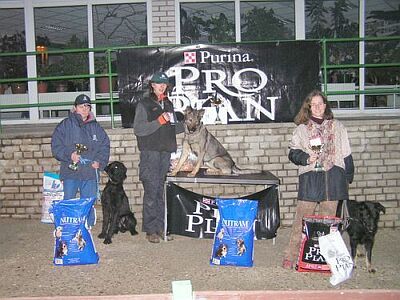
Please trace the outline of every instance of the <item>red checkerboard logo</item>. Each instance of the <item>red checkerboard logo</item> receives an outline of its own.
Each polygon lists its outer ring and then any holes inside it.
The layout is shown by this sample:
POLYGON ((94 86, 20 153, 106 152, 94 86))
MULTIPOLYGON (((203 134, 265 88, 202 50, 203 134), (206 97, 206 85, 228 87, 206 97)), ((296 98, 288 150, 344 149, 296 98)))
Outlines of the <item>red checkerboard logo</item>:
POLYGON ((192 64, 196 63, 196 52, 184 52, 184 64, 192 64))

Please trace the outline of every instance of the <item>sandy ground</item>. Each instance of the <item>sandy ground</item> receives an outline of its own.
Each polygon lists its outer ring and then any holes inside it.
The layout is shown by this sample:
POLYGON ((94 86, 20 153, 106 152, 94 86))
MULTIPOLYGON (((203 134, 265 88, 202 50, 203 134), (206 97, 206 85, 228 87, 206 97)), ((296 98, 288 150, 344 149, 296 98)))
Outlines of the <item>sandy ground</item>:
MULTIPOLYGON (((190 280, 194 291, 229 291, 284 290, 386 289, 396 290, 400 289, 400 229, 379 229, 373 254, 373 264, 378 272, 372 275, 366 271, 364 259, 359 259, 357 268, 350 279, 334 288, 329 282, 330 275, 315 273, 301 273, 281 268, 282 252, 288 241, 289 228, 280 228, 274 245, 272 240, 255 241, 254 267, 248 268, 225 266, 209 266, 209 260, 213 241, 209 239, 194 239, 176 235, 174 241, 157 244, 150 244, 142 233, 133 237, 128 233, 115 235, 111 245, 105 245, 97 237, 101 224, 97 224, 93 230, 95 244, 101 258, 97 265, 89 265, 62 267, 53 265, 53 224, 42 224, 39 220, 9 219, 2 218, 0 224, 0 298, 10 297, 83 296, 152 294, 171 293, 171 282, 178 280, 190 280)), ((347 234, 343 235, 347 243, 347 234)))

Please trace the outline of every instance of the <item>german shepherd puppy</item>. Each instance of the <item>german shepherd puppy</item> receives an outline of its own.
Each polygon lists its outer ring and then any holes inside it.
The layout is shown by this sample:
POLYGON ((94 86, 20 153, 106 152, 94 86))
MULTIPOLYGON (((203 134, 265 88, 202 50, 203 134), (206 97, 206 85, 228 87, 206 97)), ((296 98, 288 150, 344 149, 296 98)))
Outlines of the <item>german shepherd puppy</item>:
POLYGON ((204 114, 204 109, 198 110, 193 110, 190 106, 185 109, 184 116, 185 114, 184 121, 185 133, 183 141, 183 147, 181 156, 176 166, 172 171, 170 175, 175 176, 181 169, 191 152, 197 154, 197 161, 191 173, 188 174, 189 177, 195 177, 201 167, 205 167, 207 175, 227 175, 250 174, 263 173, 260 170, 244 169, 237 167, 228 152, 223 146, 207 129, 201 121, 204 114))
POLYGON ((98 236, 98 238, 105 238, 104 244, 108 244, 112 243, 112 236, 120 231, 122 232, 130 231, 131 235, 135 235, 138 234, 136 230, 137 221, 129 206, 129 201, 123 187, 123 182, 126 178, 127 169, 123 163, 118 161, 115 161, 106 166, 105 171, 108 175, 109 179, 102 193, 101 198, 103 217, 102 231, 98 236))
POLYGON ((375 238, 378 228, 378 223, 381 212, 385 213, 385 207, 378 202, 365 201, 359 202, 347 200, 347 206, 349 217, 347 230, 350 240, 351 254, 355 267, 356 265, 357 256, 361 256, 363 255, 357 252, 357 246, 360 244, 364 245, 365 250, 366 264, 368 272, 375 273, 376 271, 371 264, 372 250, 375 238))

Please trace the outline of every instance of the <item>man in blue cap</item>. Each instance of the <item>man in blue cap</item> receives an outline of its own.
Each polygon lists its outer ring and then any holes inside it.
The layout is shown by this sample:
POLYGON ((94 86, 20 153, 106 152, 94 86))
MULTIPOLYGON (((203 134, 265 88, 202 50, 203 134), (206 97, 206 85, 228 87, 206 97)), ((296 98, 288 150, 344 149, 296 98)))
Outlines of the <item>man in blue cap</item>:
MULTIPOLYGON (((81 94, 76 97, 73 108, 68 117, 60 122, 54 130, 51 141, 51 148, 53 156, 61 163, 60 172, 60 178, 63 182, 64 190, 64 199, 71 199, 76 197, 78 190, 81 198, 97 197, 98 188, 99 171, 104 169, 108 163, 110 152, 110 141, 106 132, 96 120, 91 110, 91 100, 86 94, 81 94), (80 150, 77 145, 80 145, 80 150)), ((92 212, 91 217, 90 225, 94 225, 94 216, 92 212)))
POLYGON ((169 100, 167 95, 169 84, 169 78, 164 72, 157 72, 152 77, 150 81, 149 91, 137 105, 135 115, 133 128, 137 139, 138 147, 140 151, 139 178, 142 182, 144 190, 143 205, 143 224, 142 229, 146 234, 148 241, 152 243, 159 243, 161 238, 165 237, 164 228, 165 207, 164 196, 164 181, 169 170, 171 153, 176 151, 177 147, 176 138, 176 134, 184 131, 183 123, 178 123, 172 102, 169 100))

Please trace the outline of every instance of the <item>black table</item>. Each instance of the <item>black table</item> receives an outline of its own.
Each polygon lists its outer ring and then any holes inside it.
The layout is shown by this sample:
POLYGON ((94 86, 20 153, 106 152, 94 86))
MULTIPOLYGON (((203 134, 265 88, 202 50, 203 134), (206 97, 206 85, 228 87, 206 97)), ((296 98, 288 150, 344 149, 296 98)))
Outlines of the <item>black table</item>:
MULTIPOLYGON (((175 176, 168 176, 166 177, 164 193, 165 207, 165 233, 167 230, 167 201, 168 203, 167 194, 167 185, 170 183, 183 183, 216 184, 226 184, 249 185, 263 185, 267 187, 275 186, 279 189, 280 180, 269 171, 263 171, 262 173, 254 174, 226 175, 206 175, 204 169, 200 169, 199 173, 194 177, 188 177, 189 172, 180 172, 175 176)), ((275 238, 272 239, 275 245, 275 238)))
POLYGON ((269 171, 264 171, 258 174, 252 174, 230 175, 206 175, 202 168, 195 177, 188 177, 189 172, 180 172, 175 176, 167 176, 166 182, 191 183, 207 183, 230 184, 238 184, 261 185, 267 185, 267 186, 280 184, 280 180, 269 171))

